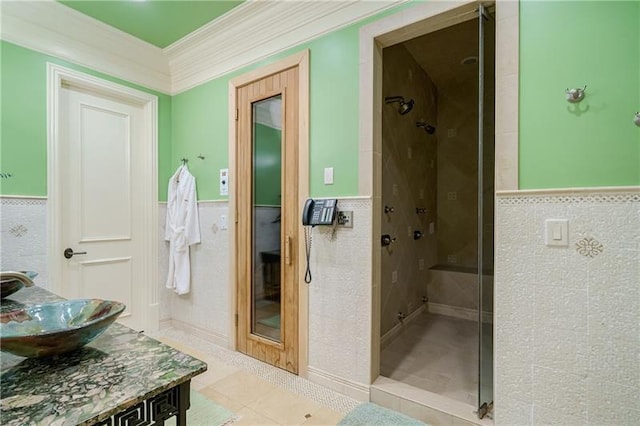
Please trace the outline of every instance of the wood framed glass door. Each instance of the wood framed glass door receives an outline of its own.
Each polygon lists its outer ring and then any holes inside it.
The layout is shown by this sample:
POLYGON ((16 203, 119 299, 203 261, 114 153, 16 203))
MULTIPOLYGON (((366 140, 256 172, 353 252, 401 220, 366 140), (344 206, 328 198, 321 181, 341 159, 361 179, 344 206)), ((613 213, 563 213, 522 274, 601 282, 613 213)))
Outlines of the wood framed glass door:
POLYGON ((236 88, 236 158, 237 162, 236 203, 236 287, 237 291, 236 348, 243 353, 294 373, 298 373, 298 233, 300 219, 298 213, 298 143, 299 135, 298 98, 299 83, 297 66, 267 76, 236 88))

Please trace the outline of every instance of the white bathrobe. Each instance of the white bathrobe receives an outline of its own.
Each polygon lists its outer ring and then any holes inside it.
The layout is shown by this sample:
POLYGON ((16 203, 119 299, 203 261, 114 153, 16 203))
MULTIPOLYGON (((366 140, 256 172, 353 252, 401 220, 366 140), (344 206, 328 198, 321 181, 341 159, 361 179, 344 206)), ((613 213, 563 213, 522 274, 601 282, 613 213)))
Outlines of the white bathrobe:
POLYGON ((189 246, 200 242, 200 232, 197 205, 196 185, 194 176, 190 174, 187 167, 183 164, 169 180, 165 239, 170 242, 169 269, 166 285, 180 295, 188 293, 190 289, 190 267, 189 246))

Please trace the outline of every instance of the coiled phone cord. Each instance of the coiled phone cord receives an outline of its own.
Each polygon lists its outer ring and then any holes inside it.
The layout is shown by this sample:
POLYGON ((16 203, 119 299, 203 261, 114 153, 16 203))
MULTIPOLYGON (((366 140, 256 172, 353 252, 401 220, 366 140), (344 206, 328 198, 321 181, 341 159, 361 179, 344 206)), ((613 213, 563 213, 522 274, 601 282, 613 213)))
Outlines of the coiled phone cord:
POLYGON ((306 260, 306 269, 304 279, 305 283, 309 284, 312 280, 312 277, 310 269, 310 256, 312 241, 312 232, 313 228, 309 226, 305 226, 304 229, 305 242, 306 260))

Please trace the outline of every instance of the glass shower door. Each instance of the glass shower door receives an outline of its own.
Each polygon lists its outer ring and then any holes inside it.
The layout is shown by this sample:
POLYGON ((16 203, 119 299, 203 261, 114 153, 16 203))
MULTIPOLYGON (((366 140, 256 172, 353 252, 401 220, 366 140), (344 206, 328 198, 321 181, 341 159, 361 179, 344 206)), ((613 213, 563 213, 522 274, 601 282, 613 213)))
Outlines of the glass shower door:
POLYGON ((495 100, 495 51, 490 47, 494 45, 495 22, 484 5, 479 5, 479 50, 478 131, 478 294, 478 315, 479 351, 478 417, 482 418, 492 410, 493 400, 493 279, 494 207, 494 171, 495 157, 494 136, 495 100))

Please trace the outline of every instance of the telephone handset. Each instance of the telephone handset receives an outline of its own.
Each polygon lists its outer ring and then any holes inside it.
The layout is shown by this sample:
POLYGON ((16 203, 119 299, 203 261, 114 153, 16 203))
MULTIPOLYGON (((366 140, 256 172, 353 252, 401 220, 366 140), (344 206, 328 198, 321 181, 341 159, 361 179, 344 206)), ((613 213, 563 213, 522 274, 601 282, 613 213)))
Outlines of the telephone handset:
POLYGON ((337 199, 326 199, 318 200, 308 199, 305 203, 302 216, 302 224, 306 227, 304 228, 306 257, 306 263, 305 281, 308 285, 312 279, 309 265, 312 240, 312 227, 319 225, 333 225, 337 215, 337 199))
POLYGON ((326 199, 318 200, 308 199, 304 205, 302 217, 302 224, 306 226, 327 225, 331 225, 334 223, 337 212, 337 199, 326 199))

